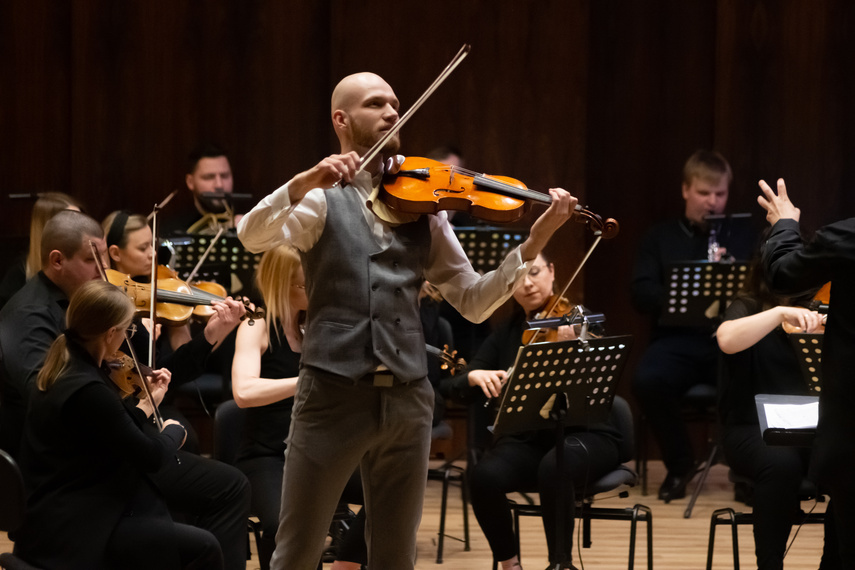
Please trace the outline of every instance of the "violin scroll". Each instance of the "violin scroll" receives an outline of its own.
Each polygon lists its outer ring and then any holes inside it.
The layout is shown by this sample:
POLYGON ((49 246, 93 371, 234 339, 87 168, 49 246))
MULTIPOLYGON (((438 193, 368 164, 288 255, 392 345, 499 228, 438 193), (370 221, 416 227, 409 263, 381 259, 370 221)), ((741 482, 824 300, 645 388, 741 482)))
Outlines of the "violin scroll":
POLYGON ((584 207, 577 207, 573 217, 574 221, 587 225, 595 235, 599 235, 604 239, 611 239, 617 236, 619 232, 619 223, 613 218, 606 218, 604 221, 601 216, 584 207))

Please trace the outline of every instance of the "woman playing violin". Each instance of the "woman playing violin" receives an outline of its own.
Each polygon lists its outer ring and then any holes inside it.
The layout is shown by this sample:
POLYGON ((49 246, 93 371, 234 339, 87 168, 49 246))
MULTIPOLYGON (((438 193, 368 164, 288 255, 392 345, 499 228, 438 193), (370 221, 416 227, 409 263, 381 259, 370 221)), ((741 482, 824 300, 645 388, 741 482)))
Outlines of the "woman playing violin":
MULTIPOLYGON (((252 514, 258 517, 263 527, 258 547, 261 570, 267 570, 275 545, 275 536, 278 528, 283 469, 285 465, 286 440, 291 420, 291 412, 298 379, 300 352, 303 336, 302 327, 308 304, 305 291, 305 279, 297 250, 284 246, 279 246, 263 254, 256 271, 256 281, 266 305, 266 317, 256 320, 254 327, 245 322, 239 326, 232 369, 232 389, 236 403, 242 408, 247 408, 245 426, 236 466, 247 475, 252 487, 252 514)), ((333 570, 359 569, 367 560, 364 532, 364 511, 359 516, 348 532, 338 552, 338 559, 332 566, 333 570)), ((358 470, 345 489, 342 500, 351 504, 361 504, 363 500, 358 470)))
MULTIPOLYGON (((222 556, 216 540, 209 532, 172 521, 160 495, 145 476, 171 461, 187 435, 180 423, 168 419, 159 434, 145 434, 141 428, 153 411, 151 401, 143 400, 133 412, 126 408, 102 366, 123 341, 133 315, 133 305, 119 289, 102 281, 89 281, 72 296, 67 312, 67 329, 53 342, 36 382, 38 390, 32 397, 21 452, 21 465, 29 493, 25 523, 14 536, 16 555, 39 568, 88 569, 125 568, 151 569, 222 568, 222 556)), ((163 397, 170 379, 169 371, 159 369, 152 374, 152 395, 155 406, 163 397)))
MULTIPOLYGON (((758 394, 808 395, 810 391, 800 369, 799 361, 783 327, 792 327, 800 332, 813 333, 823 331, 823 315, 805 308, 813 294, 791 299, 772 295, 766 282, 758 252, 743 289, 726 310, 723 323, 719 326, 716 335, 719 347, 725 353, 721 377, 719 410, 723 426, 723 445, 728 465, 738 474, 751 479, 754 483, 753 500, 755 549, 758 569, 782 569, 788 539, 799 510, 799 489, 808 472, 811 449, 786 446, 768 446, 762 439, 754 396, 758 394)), ((822 568, 837 568, 841 566, 827 564, 838 556, 836 550, 827 552, 835 533, 827 531, 822 568)), ((832 517, 828 516, 825 521, 830 524, 832 517)))
MULTIPOLYGON (((105 233, 111 268, 128 275, 132 278, 143 278, 146 282, 150 281, 152 258, 153 254, 151 229, 143 216, 117 210, 106 217, 102 224, 105 233)), ((237 325, 245 310, 243 305, 228 297, 221 301, 215 301, 211 303, 214 313, 207 323, 204 330, 204 338, 214 351, 237 325)), ((189 328, 184 326, 176 327, 171 326, 167 328, 170 339, 170 346, 174 350, 192 339, 189 328)))
MULTIPOLYGON (((506 493, 537 487, 540 492, 550 565, 561 563, 563 568, 573 568, 571 551, 575 505, 574 491, 589 481, 594 481, 618 465, 621 436, 617 428, 608 423, 591 426, 587 429, 567 428, 565 432, 565 472, 561 477, 566 483, 564 517, 566 534, 564 552, 557 552, 554 543, 557 506, 556 492, 555 433, 550 429, 500 437, 490 445, 470 468, 469 480, 472 505, 477 519, 490 545, 494 558, 500 562, 503 569, 521 569, 506 493)), ((513 364, 524 328, 524 320, 530 319, 547 305, 553 295, 554 267, 543 254, 539 253, 529 273, 513 295, 520 308, 509 320, 497 327, 481 346, 470 364, 470 370, 443 383, 443 388, 450 397, 475 407, 472 413, 480 412, 484 398, 498 398, 507 379, 507 369, 513 364)), ((474 438, 482 446, 489 437, 486 427, 490 418, 483 417, 474 438)), ((572 326, 562 326, 557 332, 555 340, 571 340, 577 337, 572 326)))

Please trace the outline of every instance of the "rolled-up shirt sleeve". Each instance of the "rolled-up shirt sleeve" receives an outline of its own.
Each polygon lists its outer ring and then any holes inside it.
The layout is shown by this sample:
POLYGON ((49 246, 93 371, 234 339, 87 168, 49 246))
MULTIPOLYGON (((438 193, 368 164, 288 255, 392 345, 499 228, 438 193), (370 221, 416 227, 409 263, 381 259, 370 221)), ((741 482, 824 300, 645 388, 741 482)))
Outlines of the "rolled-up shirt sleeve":
POLYGON ((318 188, 312 190, 299 202, 291 203, 288 190, 289 182, 261 200, 249 213, 242 217, 237 227, 238 236, 245 248, 254 253, 266 251, 280 245, 289 245, 301 251, 309 251, 317 242, 323 230, 326 217, 326 200, 322 189, 318 188))
POLYGON ((431 247, 424 277, 439 289, 445 299, 464 317, 473 322, 481 322, 487 318, 510 297, 527 274, 533 262, 523 262, 519 248, 513 249, 496 269, 482 275, 474 270, 445 215, 429 216, 431 237, 431 247))

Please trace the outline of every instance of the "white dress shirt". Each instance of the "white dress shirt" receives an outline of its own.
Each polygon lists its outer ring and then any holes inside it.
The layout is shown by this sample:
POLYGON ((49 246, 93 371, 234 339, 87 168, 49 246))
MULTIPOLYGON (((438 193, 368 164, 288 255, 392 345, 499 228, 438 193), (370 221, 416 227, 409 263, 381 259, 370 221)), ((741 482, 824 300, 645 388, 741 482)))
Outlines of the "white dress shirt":
MULTIPOLYGON (((445 212, 435 215, 428 215, 431 240, 428 260, 425 270, 425 278, 438 288, 444 298, 466 318, 473 322, 481 322, 510 297, 518 284, 522 282, 533 262, 523 262, 517 246, 498 267, 482 276, 473 269, 455 234, 445 212)), ((328 204, 323 189, 315 188, 308 192, 301 201, 291 204, 287 182, 265 198, 240 220, 237 229, 240 240, 248 250, 255 253, 268 250, 280 245, 288 245, 305 252, 310 250, 318 241, 324 229, 328 204)), ((379 245, 384 248, 391 242, 392 224, 380 219, 369 207, 369 199, 373 190, 370 175, 362 171, 350 185, 364 199, 365 207, 361 210, 379 245)))

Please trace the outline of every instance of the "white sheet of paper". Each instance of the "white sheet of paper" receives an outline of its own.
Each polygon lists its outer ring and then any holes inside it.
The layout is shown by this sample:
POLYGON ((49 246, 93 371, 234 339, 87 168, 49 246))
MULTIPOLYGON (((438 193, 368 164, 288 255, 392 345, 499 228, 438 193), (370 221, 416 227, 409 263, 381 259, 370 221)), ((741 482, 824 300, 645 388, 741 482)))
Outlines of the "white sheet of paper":
POLYGON ((815 402, 807 404, 779 404, 765 403, 764 406, 768 428, 790 429, 816 428, 818 420, 819 403, 815 402))

